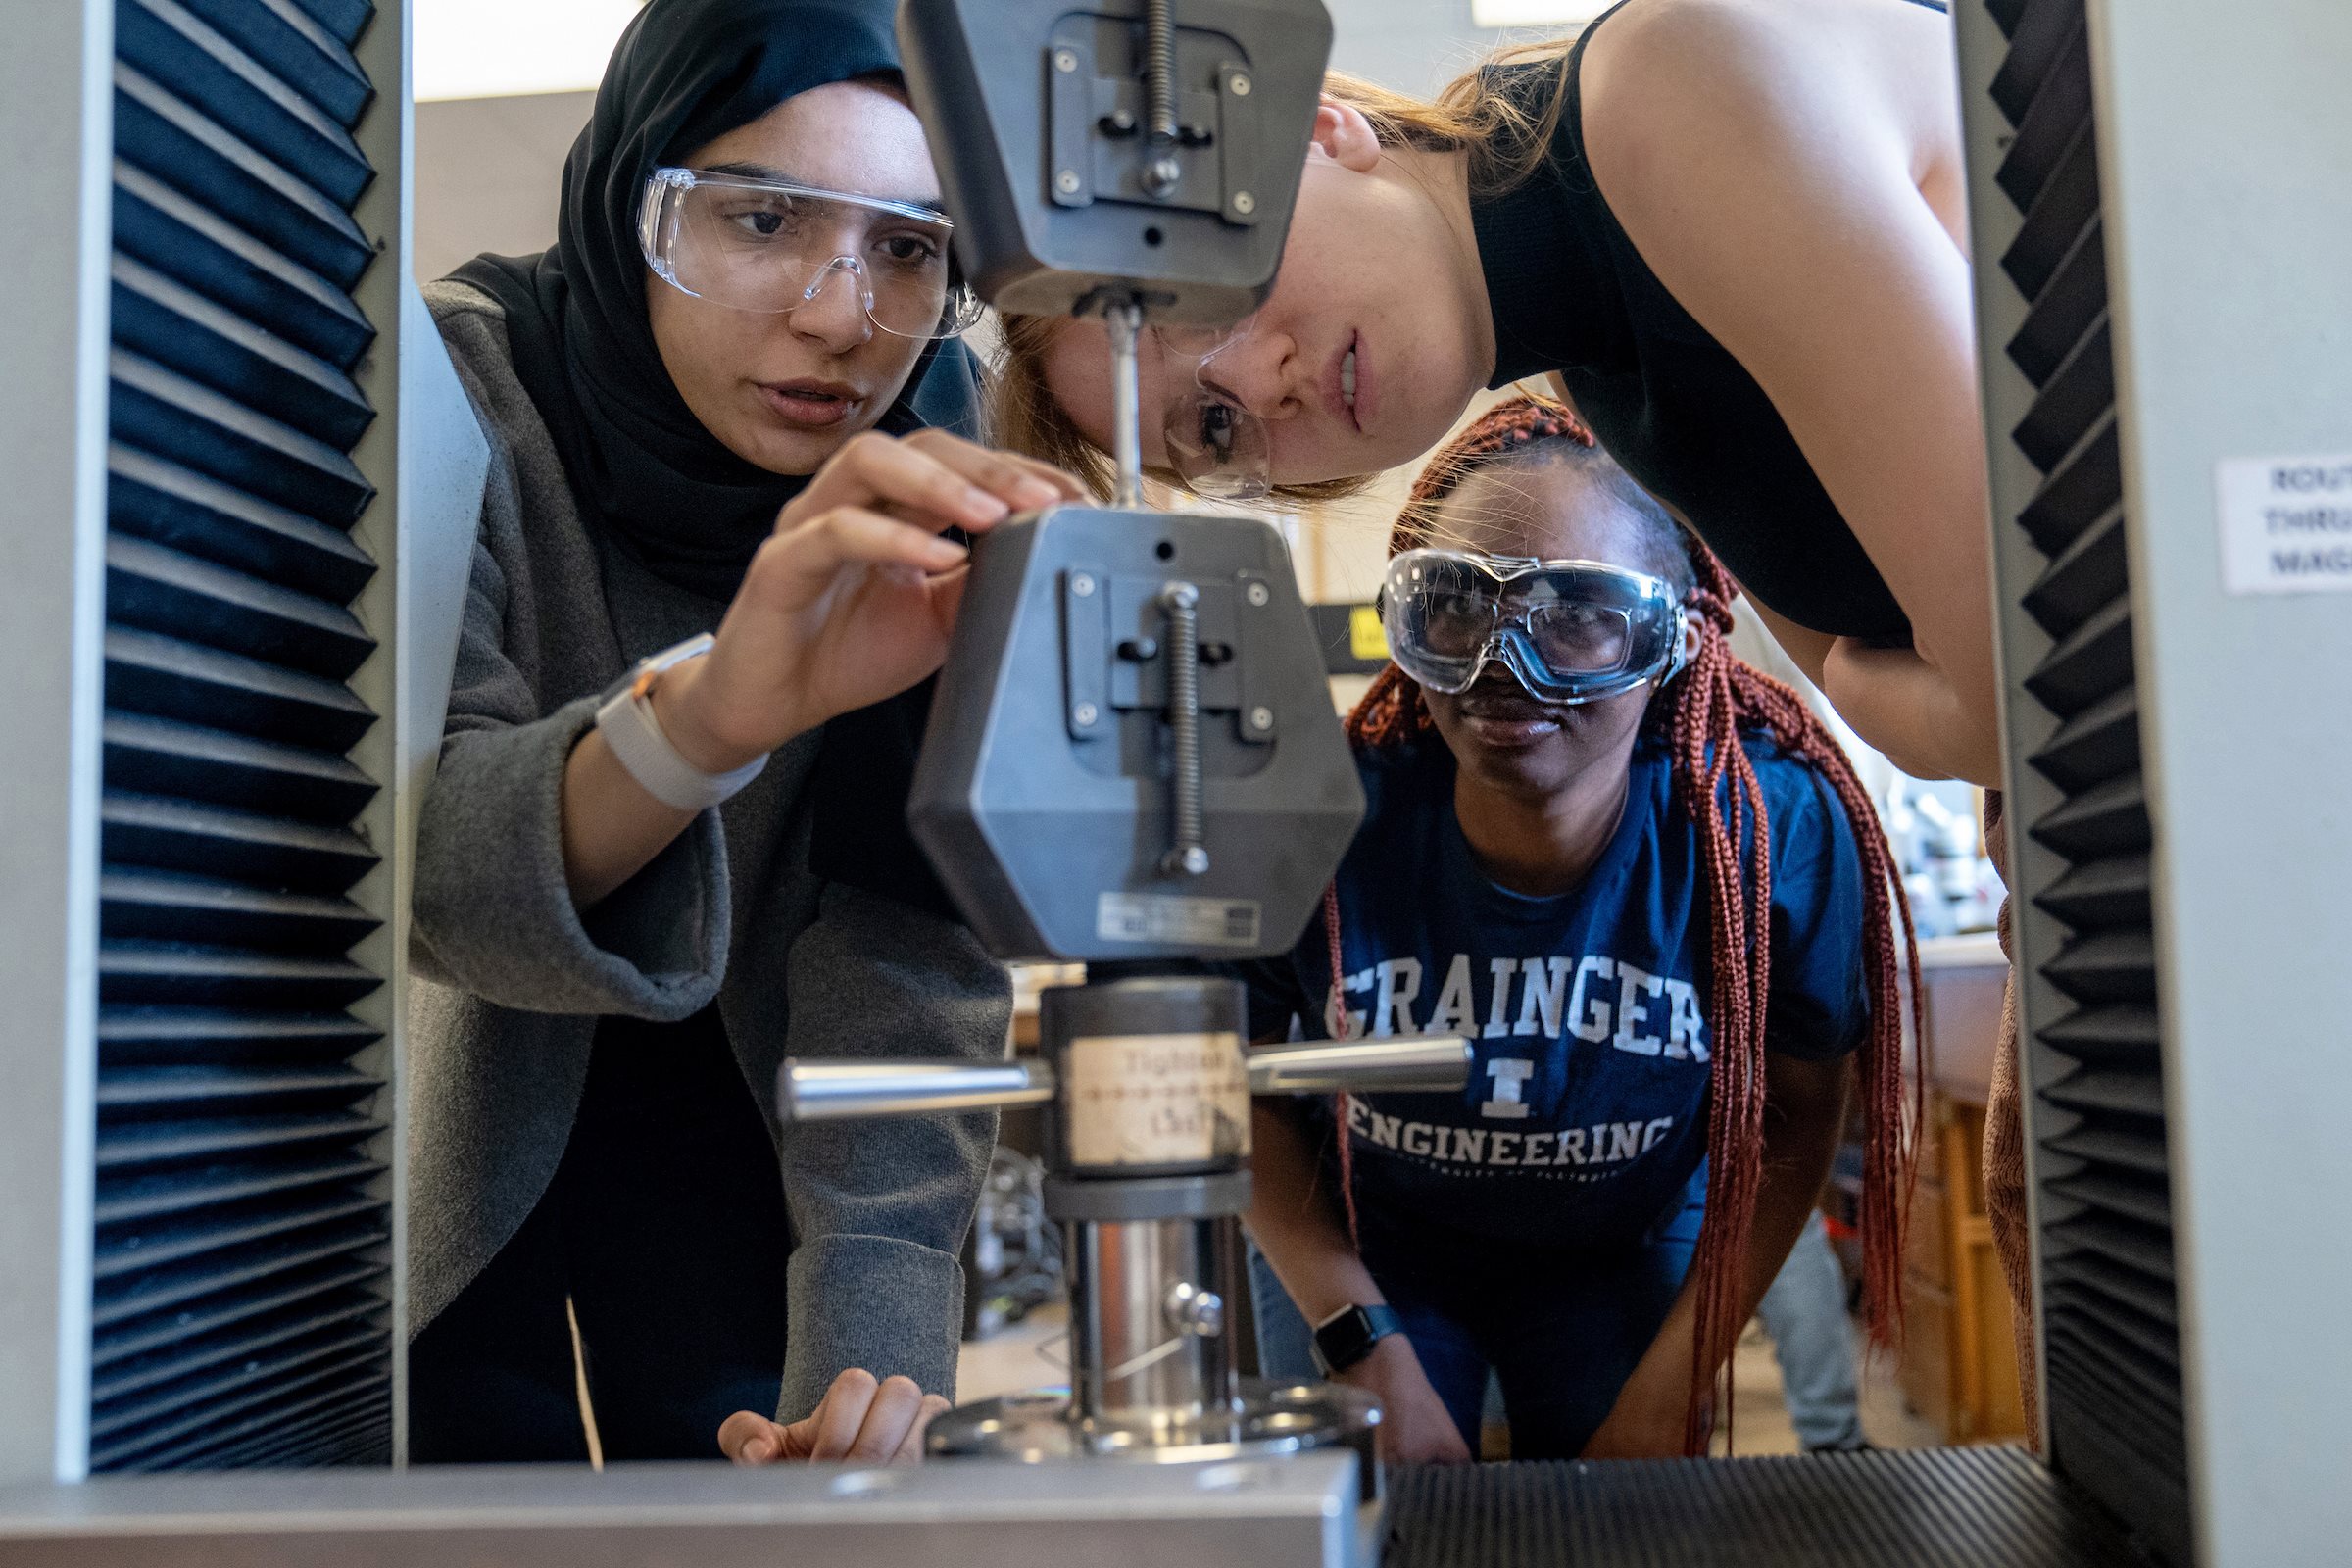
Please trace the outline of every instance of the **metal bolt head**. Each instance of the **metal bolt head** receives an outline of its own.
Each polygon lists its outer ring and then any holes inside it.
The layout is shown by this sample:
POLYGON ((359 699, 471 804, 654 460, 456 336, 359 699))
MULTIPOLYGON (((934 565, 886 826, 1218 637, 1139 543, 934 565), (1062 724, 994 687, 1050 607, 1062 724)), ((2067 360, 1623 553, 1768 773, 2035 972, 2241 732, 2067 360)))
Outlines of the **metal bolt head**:
POLYGON ((1089 574, 1082 572, 1072 575, 1069 588, 1075 597, 1089 597, 1095 592, 1096 584, 1095 579, 1089 574))
POLYGON ((1251 709, 1250 719, 1252 728, 1261 731, 1270 729, 1275 721, 1271 709, 1262 705, 1251 709))
POLYGON ((1096 705, 1090 702, 1081 702, 1072 709, 1072 717, 1077 726, 1083 728, 1092 727, 1099 718, 1099 710, 1096 705))
POLYGON ((1179 854, 1171 854, 1168 858, 1168 868, 1181 874, 1195 877, 1205 875, 1211 863, 1205 847, 1195 845, 1186 848, 1179 854))
POLYGON ((1171 1287, 1163 1303, 1163 1314, 1170 1329, 1177 1333, 1201 1338, 1214 1338, 1222 1334, 1224 1323, 1224 1303, 1219 1293, 1202 1290, 1187 1282, 1180 1282, 1171 1287))
POLYGON ((1194 583, 1183 581, 1171 581, 1164 584, 1159 597, 1160 605, 1169 608, 1191 608, 1199 603, 1200 595, 1198 587, 1194 583))
POLYGON ((1063 170, 1055 177, 1055 188, 1064 195, 1075 195, 1080 187, 1080 179, 1075 171, 1063 170))
POLYGON ((1246 216, 1254 211, 1254 199, 1252 193, 1246 191, 1236 191, 1232 198, 1231 205, 1236 212, 1246 216))
POLYGON ((1247 588, 1246 597, 1250 606, 1261 608, 1270 602, 1270 592, 1266 584, 1259 582, 1252 582, 1247 588))
POLYGON ((1065 48, 1054 51, 1053 61, 1055 69, 1065 74, 1075 72, 1078 66, 1078 61, 1074 51, 1065 48))
POLYGON ((1251 79, 1246 74, 1237 72, 1228 78, 1228 90, 1233 96, 1244 97, 1249 95, 1252 86, 1251 79))

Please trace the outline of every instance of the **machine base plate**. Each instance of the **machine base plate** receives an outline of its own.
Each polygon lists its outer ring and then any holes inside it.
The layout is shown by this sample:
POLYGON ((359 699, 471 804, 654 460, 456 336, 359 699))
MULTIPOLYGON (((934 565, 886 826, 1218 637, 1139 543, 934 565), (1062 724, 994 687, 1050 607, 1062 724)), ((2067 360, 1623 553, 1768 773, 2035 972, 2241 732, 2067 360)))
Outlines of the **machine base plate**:
POLYGON ((1054 1462, 1089 1459, 1171 1463, 1263 1457, 1336 1446, 1353 1447, 1363 1458, 1368 1479, 1378 1408, 1371 1396, 1343 1386, 1245 1381, 1235 1410, 1199 1416, 1179 1414, 1075 1426, 1069 1418, 1069 1396, 1065 1388, 1041 1389, 960 1406, 932 1421, 925 1444, 930 1454, 1054 1462))

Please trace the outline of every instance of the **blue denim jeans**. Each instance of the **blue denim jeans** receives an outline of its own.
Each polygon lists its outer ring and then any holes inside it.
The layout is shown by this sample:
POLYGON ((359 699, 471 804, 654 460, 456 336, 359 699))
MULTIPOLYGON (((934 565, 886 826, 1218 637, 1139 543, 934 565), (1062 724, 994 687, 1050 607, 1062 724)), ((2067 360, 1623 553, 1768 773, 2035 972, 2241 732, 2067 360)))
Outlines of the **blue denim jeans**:
POLYGON ((1814 1213, 1759 1305, 1757 1315, 1772 1340, 1783 1378, 1785 1402, 1801 1444, 1809 1450, 1857 1448, 1865 1442, 1857 1406, 1856 1341, 1847 1311, 1844 1276, 1829 1245, 1822 1215, 1814 1213))

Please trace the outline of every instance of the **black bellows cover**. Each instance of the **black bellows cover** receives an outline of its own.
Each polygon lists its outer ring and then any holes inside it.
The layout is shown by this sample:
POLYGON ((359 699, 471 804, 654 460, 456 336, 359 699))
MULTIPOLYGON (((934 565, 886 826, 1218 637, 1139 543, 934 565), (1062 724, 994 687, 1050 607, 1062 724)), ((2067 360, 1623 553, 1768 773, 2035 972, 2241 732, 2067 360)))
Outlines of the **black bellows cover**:
POLYGON ((349 455, 376 413, 352 374, 375 332, 349 293, 377 253, 350 214, 374 172, 350 133, 374 95, 350 47, 373 13, 368 0, 118 0, 99 1036, 90 1464, 101 1471, 384 1462, 390 1458, 389 1204, 376 1079, 353 1064, 380 1033, 347 1009, 384 983, 349 954, 380 922, 350 896, 379 858, 353 823, 379 786, 346 756, 379 716, 346 683, 376 646, 350 607, 377 566, 349 534, 375 493, 349 455))
POLYGON ((2040 1072, 2028 1126, 2035 1132, 2047 1408, 2053 1463, 2134 1524, 2169 1561, 2189 1561, 2190 1532, 2149 874, 2151 826, 2143 793, 2124 506, 2093 107, 2092 60, 2082 0, 2013 0, 1988 6, 2009 43, 1989 95, 2015 132, 1994 180, 2024 219, 1999 267, 2028 308, 2007 354, 2036 391, 2024 418, 2007 434, 2043 477, 2028 505, 1996 526, 2019 528, 2044 564, 2023 605, 2054 644, 2022 684, 2059 723, 2028 764, 2057 787, 2058 804, 2033 820, 2011 822, 2063 859, 2065 872, 2034 895, 2037 907, 2065 925, 2067 936, 2041 976, 2067 1004, 2061 1016, 2037 1018, 2036 1042, 2064 1067, 2040 1072))
POLYGON ((1693 1459, 1405 1467, 1392 1474, 1384 1568, 2142 1568, 2146 1561, 2103 1511, 2066 1482, 2016 1448, 1981 1447, 1728 1460, 1693 1459))

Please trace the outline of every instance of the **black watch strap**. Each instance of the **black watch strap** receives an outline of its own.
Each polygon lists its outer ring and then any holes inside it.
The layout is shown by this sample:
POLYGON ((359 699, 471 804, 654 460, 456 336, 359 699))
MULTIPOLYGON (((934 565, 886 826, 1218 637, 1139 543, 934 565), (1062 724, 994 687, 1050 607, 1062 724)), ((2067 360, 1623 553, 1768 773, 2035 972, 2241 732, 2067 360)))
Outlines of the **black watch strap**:
POLYGON ((1385 1304, 1347 1306, 1315 1326, 1313 1337, 1315 1357, 1327 1377, 1347 1370, 1366 1358, 1379 1341, 1401 1330, 1400 1320, 1393 1308, 1385 1304))

